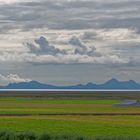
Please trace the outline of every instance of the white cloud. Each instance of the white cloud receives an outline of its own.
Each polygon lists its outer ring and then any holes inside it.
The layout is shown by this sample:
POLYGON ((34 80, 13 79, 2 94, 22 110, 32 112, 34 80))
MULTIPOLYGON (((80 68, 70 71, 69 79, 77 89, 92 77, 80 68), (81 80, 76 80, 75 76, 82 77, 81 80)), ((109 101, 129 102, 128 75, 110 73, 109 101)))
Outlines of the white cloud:
POLYGON ((13 3, 19 1, 17 0, 0 0, 0 3, 13 3))
POLYGON ((11 4, 19 2, 30 2, 35 0, 0 0, 0 4, 11 4))
POLYGON ((0 81, 3 83, 16 83, 23 82, 27 82, 31 81, 31 80, 27 78, 23 78, 16 74, 10 74, 5 76, 5 75, 0 74, 0 81))

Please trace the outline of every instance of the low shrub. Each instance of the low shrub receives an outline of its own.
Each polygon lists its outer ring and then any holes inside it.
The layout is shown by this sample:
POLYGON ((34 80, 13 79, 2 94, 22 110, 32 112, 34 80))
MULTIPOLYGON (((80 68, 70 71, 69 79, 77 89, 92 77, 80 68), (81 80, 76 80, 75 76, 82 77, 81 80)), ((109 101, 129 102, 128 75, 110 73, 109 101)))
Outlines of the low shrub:
POLYGON ((123 137, 121 136, 117 137, 119 136, 114 137, 116 136, 112 137, 105 137, 103 136, 88 138, 80 136, 72 136, 66 135, 54 136, 54 135, 52 136, 46 133, 40 135, 34 134, 36 133, 26 132, 15 132, 15 133, 8 131, 0 131, 0 140, 140 140, 140 137, 123 137))

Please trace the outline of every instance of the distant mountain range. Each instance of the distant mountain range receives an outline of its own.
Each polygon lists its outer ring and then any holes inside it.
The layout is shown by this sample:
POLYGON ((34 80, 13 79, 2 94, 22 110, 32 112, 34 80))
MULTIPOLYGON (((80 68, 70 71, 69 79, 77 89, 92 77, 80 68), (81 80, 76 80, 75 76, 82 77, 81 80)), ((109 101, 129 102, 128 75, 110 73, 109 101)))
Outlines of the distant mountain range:
POLYGON ((92 83, 82 84, 70 86, 59 86, 51 85, 40 83, 36 81, 25 82, 17 83, 11 83, 6 86, 1 86, 0 88, 3 89, 93 89, 98 90, 102 89, 111 90, 123 90, 121 89, 127 90, 127 89, 129 90, 134 89, 132 90, 140 89, 140 84, 139 84, 132 80, 126 81, 119 81, 115 79, 112 79, 102 84, 96 84, 92 83))

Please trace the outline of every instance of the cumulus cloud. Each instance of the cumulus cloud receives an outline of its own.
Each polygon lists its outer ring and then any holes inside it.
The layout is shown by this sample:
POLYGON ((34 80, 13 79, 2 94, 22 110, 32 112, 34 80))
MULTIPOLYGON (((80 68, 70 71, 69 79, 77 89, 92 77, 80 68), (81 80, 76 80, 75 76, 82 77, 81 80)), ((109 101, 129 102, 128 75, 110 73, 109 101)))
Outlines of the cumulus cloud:
POLYGON ((34 53, 38 55, 54 55, 55 56, 57 54, 64 54, 65 52, 60 50, 60 49, 57 48, 52 45, 50 45, 50 44, 46 38, 42 36, 40 38, 35 40, 34 43, 25 43, 25 45, 30 51, 30 53, 34 53))
POLYGON ((80 39, 81 38, 79 38, 75 36, 74 36, 69 40, 69 44, 75 47, 75 49, 74 53, 77 54, 91 56, 101 57, 101 54, 98 52, 96 52, 96 47, 93 46, 90 48, 84 44, 83 43, 80 39))
POLYGON ((74 36, 71 37, 66 44, 69 47, 61 49, 61 47, 56 45, 49 45, 53 43, 49 43, 46 38, 41 36, 39 39, 35 39, 33 43, 25 43, 24 48, 26 48, 28 50, 24 52, 12 52, 14 51, 9 52, 9 51, 0 53, 0 62, 9 62, 16 63, 14 62, 22 63, 41 64, 81 64, 85 63, 98 64, 124 64, 129 62, 129 57, 123 57, 122 55, 107 51, 102 51, 100 48, 99 50, 92 44, 89 45, 78 37, 74 36))
POLYGON ((67 45, 69 45, 71 47, 68 49, 62 50, 59 48, 55 49, 57 48, 53 45, 50 45, 50 44, 46 39, 45 37, 40 37, 40 38, 35 40, 35 43, 37 44, 30 43, 26 43, 26 45, 29 49, 29 52, 27 53, 27 57, 24 57, 27 59, 23 59, 27 62, 29 62, 33 64, 47 64, 51 63, 60 64, 79 64, 83 63, 102 64, 123 64, 128 62, 128 60, 126 59, 121 59, 121 57, 117 55, 113 54, 105 54, 98 51, 97 50, 95 46, 91 45, 89 46, 80 39, 80 37, 74 36, 73 36, 68 40, 67 45), (69 51, 70 48, 73 51, 69 51))
POLYGON ((5 75, 0 74, 0 80, 1 82, 12 83, 26 82, 32 81, 30 80, 32 79, 24 78, 23 78, 16 74, 10 74, 5 76, 5 75))
POLYGON ((102 55, 98 52, 96 52, 96 48, 94 46, 90 47, 87 46, 80 40, 81 39, 75 36, 71 37, 69 41, 68 40, 68 45, 71 45, 73 50, 74 50, 74 53, 69 52, 69 50, 68 49, 62 50, 58 48, 54 47, 56 46, 50 45, 50 44, 45 37, 41 36, 39 39, 35 39, 34 43, 25 43, 25 45, 29 50, 29 52, 37 55, 50 55, 54 56, 59 55, 81 55, 94 56, 99 57, 102 55))

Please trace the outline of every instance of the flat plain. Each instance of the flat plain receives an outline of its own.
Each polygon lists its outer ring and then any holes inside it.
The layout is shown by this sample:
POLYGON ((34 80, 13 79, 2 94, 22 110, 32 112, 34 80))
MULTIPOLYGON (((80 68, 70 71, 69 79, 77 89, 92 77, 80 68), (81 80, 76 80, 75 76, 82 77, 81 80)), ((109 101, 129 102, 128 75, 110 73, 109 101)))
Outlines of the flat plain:
POLYGON ((31 93, 21 94, 15 93, 0 93, 0 130, 9 130, 21 132, 29 131, 39 133, 48 132, 46 133, 57 135, 66 134, 71 135, 94 136, 136 136, 140 137, 140 107, 117 107, 112 105, 126 99, 140 99, 140 94, 138 93, 106 93, 74 93, 48 93, 50 94, 44 93, 31 93))

